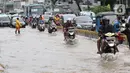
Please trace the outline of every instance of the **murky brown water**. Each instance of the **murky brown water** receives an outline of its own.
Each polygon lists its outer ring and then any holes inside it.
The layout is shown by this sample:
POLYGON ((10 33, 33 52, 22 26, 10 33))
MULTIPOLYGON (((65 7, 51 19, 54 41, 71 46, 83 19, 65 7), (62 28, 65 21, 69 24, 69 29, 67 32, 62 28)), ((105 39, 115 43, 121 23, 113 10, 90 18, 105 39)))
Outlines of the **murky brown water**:
POLYGON ((4 65, 5 67, 5 72, 3 73, 129 73, 130 71, 130 51, 126 48, 125 47, 127 46, 119 46, 120 52, 117 56, 117 59, 113 61, 105 61, 100 57, 101 56, 96 54, 97 50, 96 47, 96 43, 93 41, 81 36, 77 36, 78 40, 77 39, 78 43, 77 44, 72 46, 70 45, 66 45, 63 40, 63 34, 60 33, 62 32, 58 32, 56 36, 49 35, 47 32, 41 32, 41 34, 38 30, 29 28, 27 27, 26 29, 22 29, 21 35, 15 35, 14 33, 14 29, 6 28, 1 28, 0 31, 1 36, 0 37, 0 47, 1 51, 0 56, 1 56, 0 61, 0 63, 4 65))

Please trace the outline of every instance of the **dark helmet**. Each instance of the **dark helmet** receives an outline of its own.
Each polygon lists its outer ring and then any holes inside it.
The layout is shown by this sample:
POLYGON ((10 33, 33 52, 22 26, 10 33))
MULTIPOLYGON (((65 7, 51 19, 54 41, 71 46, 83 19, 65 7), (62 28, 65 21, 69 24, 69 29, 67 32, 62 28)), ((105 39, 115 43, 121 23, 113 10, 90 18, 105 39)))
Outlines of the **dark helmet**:
POLYGON ((71 23, 71 20, 73 19, 69 18, 67 19, 67 23, 71 23))
POLYGON ((50 17, 49 20, 53 20, 53 17, 50 17))
POLYGON ((125 27, 128 28, 130 27, 130 24, 128 23, 126 23, 125 27))
POLYGON ((110 20, 106 18, 103 18, 102 20, 103 24, 109 24, 109 22, 110 20))
POLYGON ((16 19, 19 20, 19 18, 16 19))

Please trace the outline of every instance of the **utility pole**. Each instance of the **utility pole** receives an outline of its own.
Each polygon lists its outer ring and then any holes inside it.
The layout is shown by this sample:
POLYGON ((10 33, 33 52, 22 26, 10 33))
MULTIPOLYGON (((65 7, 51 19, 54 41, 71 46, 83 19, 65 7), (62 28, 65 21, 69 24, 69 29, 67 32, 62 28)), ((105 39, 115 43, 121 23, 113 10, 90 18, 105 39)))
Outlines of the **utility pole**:
POLYGON ((126 0, 126 9, 128 6, 128 0, 126 0))
POLYGON ((3 0, 2 0, 3 4, 3 11, 5 14, 5 8, 6 4, 5 6, 6 3, 5 2, 7 1, 3 0))

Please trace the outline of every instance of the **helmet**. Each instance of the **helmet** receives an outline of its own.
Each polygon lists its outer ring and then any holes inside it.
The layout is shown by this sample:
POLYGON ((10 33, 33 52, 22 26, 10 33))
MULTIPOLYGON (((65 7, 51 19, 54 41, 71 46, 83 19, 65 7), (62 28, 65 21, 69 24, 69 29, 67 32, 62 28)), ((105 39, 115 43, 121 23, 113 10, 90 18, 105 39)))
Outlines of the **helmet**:
POLYGON ((126 23, 125 27, 128 28, 130 27, 130 24, 128 23, 126 23))
POLYGON ((53 17, 50 17, 49 20, 53 20, 53 17))
POLYGON ((109 24, 109 22, 110 20, 106 18, 103 18, 102 20, 103 24, 109 24))
POLYGON ((58 13, 57 15, 56 13, 56 17, 59 17, 58 13))
POLYGON ((71 23, 71 18, 68 18, 67 21, 69 23, 71 23))

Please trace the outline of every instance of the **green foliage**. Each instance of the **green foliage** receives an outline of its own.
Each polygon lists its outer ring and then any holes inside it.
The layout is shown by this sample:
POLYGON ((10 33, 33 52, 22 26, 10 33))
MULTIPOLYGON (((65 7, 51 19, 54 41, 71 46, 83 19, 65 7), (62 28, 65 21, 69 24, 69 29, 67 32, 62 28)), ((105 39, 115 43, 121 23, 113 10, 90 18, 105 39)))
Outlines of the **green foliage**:
POLYGON ((112 11, 111 10, 108 6, 96 6, 91 8, 90 9, 90 10, 96 13, 96 14, 102 12, 112 11))

